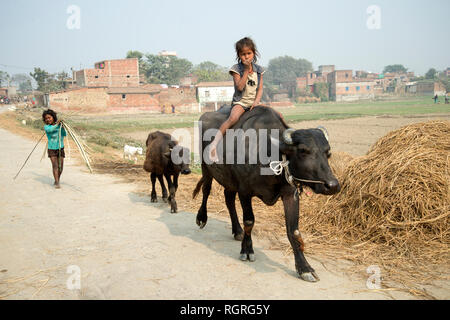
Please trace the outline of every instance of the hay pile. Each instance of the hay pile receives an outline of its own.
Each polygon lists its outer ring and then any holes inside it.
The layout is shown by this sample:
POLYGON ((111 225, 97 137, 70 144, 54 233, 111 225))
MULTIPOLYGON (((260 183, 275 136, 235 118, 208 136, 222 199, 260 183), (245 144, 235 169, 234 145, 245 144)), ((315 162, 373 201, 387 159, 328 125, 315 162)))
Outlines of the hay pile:
POLYGON ((308 213, 309 222, 306 231, 331 243, 349 246, 345 257, 366 265, 375 264, 382 266, 392 280, 400 281, 409 287, 414 283, 425 283, 425 273, 431 277, 439 275, 439 266, 449 265, 450 255, 450 121, 432 121, 413 124, 391 132, 372 146, 367 155, 353 160, 346 169, 341 180, 342 189, 340 193, 330 198, 323 206, 318 214, 308 213), (410 281, 405 278, 407 274, 410 281))

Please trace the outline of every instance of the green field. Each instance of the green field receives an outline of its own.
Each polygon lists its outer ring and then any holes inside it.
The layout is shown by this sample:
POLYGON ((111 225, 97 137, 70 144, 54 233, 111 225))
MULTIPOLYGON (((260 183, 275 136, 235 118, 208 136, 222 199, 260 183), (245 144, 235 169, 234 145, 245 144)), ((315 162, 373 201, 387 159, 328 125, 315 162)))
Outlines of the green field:
MULTIPOLYGON (((142 146, 143 142, 123 137, 123 134, 137 132, 149 132, 160 129, 183 128, 192 128, 201 114, 152 114, 90 116, 70 115, 61 114, 63 118, 69 122, 74 129, 85 137, 88 142, 97 144, 99 146, 108 146, 118 149, 122 148, 125 143, 134 143, 142 146)), ((293 107, 277 108, 284 116, 288 123, 292 123, 310 120, 331 119, 340 119, 356 117, 383 115, 411 115, 441 113, 450 113, 450 105, 441 104, 435 104, 431 97, 401 98, 393 100, 370 101, 347 103, 337 103, 333 102, 300 104, 293 107)), ((41 128, 41 120, 36 120, 34 127, 41 128)), ((21 121, 23 117, 17 117, 21 121)))

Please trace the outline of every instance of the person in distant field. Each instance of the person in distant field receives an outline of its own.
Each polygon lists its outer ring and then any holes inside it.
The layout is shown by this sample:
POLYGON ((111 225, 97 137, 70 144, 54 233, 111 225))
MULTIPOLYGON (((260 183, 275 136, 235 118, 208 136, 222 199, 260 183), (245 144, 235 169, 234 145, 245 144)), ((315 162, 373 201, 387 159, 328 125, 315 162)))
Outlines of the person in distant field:
POLYGON ((433 99, 434 99, 434 103, 437 103, 438 101, 438 95, 436 94, 433 99))
POLYGON ((172 111, 173 115, 175 112, 175 108, 174 104, 171 105, 172 111))
POLYGON ((449 104, 449 99, 447 95, 445 97, 445 104, 449 104))
POLYGON ((66 134, 65 128, 61 126, 60 122, 57 118, 56 112, 50 109, 44 111, 42 115, 43 122, 45 123, 44 129, 46 133, 48 140, 48 156, 51 160, 54 179, 54 185, 56 189, 60 189, 60 179, 63 169, 64 160, 65 156, 64 149, 64 138, 66 134))

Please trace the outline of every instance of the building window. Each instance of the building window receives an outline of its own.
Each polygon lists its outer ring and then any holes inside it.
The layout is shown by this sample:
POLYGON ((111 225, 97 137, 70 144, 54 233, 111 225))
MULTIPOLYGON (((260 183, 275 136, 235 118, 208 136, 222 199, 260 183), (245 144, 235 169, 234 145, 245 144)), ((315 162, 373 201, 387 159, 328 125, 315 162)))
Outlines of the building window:
POLYGON ((128 78, 130 78, 130 75, 125 76, 128 78))
POLYGON ((95 78, 98 79, 98 77, 100 76, 96 75, 95 78))
POLYGON ((345 78, 348 78, 348 73, 345 73, 345 78))
POLYGON ((122 100, 125 100, 126 98, 126 94, 122 94, 122 100))
POLYGON ((369 90, 370 90, 370 86, 367 86, 366 89, 369 90))
POLYGON ((356 91, 359 91, 360 90, 360 86, 357 86, 356 89, 356 91))
POLYGON ((345 90, 348 91, 349 91, 349 87, 346 87, 345 90))

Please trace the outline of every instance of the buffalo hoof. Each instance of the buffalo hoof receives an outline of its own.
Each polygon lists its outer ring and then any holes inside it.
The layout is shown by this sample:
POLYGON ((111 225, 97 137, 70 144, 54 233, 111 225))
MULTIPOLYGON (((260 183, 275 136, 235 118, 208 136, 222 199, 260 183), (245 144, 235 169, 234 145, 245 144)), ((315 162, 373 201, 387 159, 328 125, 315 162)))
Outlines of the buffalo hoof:
POLYGON ((157 201, 157 198, 151 198, 151 202, 154 203, 158 202, 157 201))
POLYGON ((173 214, 177 213, 177 208, 171 208, 171 213, 173 214))
POLYGON ((196 219, 196 221, 197 225, 201 228, 199 229, 203 229, 206 225, 207 222, 205 221, 201 221, 198 219, 196 219))
POLYGON ((168 202, 168 198, 166 196, 165 198, 163 197, 162 199, 164 203, 167 203, 168 202))
POLYGON ((300 276, 301 279, 308 282, 316 282, 320 280, 315 272, 304 272, 306 273, 302 273, 300 276))
POLYGON ((207 214, 204 214, 206 213, 200 211, 197 215, 196 218, 196 224, 202 229, 206 226, 207 222, 207 214))
POLYGON ((244 233, 242 232, 243 233, 234 234, 234 239, 238 241, 242 241, 244 237, 244 233))
POLYGON ((253 254, 249 254, 243 253, 242 255, 241 253, 239 258, 241 261, 245 261, 250 260, 248 261, 253 262, 257 259, 255 259, 255 255, 253 254))

